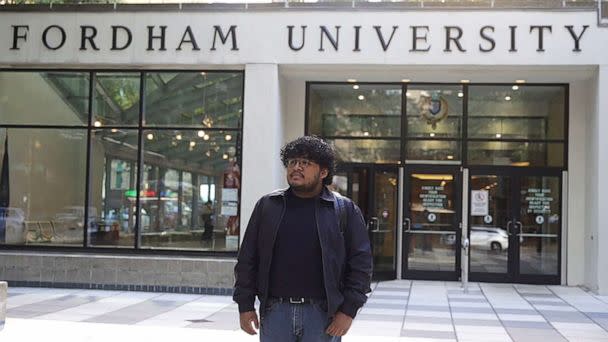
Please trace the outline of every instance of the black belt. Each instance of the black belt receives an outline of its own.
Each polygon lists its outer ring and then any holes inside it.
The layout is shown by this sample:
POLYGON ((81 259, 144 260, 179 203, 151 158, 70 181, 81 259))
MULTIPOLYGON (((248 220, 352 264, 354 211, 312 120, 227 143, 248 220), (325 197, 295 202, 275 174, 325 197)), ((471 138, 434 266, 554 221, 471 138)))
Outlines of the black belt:
POLYGON ((270 297, 268 302, 276 301, 280 303, 301 304, 321 304, 326 303, 326 299, 315 298, 299 297, 270 297))

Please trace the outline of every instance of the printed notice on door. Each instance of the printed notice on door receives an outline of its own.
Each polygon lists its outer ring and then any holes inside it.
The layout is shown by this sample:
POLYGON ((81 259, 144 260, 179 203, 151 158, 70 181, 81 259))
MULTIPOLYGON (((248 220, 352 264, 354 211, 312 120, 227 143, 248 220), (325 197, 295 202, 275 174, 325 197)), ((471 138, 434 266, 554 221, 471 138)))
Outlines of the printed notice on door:
POLYGON ((554 200, 551 193, 551 189, 545 188, 529 188, 525 197, 525 202, 527 202, 527 213, 532 214, 551 214, 551 204, 554 200))
POLYGON ((471 190, 471 216, 484 216, 489 215, 489 194, 487 190, 471 190))
POLYGON ((445 204, 447 195, 443 193, 445 189, 443 186, 421 186, 422 193, 418 196, 422 199, 422 204, 424 208, 429 209, 445 209, 445 204))

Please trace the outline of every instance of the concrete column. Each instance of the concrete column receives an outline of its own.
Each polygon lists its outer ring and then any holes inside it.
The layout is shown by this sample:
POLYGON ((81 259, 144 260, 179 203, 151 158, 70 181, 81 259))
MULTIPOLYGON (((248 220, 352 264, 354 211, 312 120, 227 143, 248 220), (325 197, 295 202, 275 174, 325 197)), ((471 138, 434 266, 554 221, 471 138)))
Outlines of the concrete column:
POLYGON ((0 329, 1 331, 4 327, 6 316, 7 293, 7 283, 3 281, 0 281, 0 329))
POLYGON ((261 196, 282 186, 284 174, 283 167, 280 161, 279 153, 283 142, 283 126, 282 121, 279 77, 277 64, 247 64, 245 70, 243 129, 242 187, 241 194, 241 241, 255 203, 261 196))
POLYGON ((602 295, 608 295, 608 65, 600 65, 598 69, 597 90, 597 135, 598 139, 597 150, 597 178, 591 180, 597 182, 597 189, 595 194, 597 199, 597 231, 595 236, 596 242, 597 254, 596 267, 598 287, 598 292, 602 295))

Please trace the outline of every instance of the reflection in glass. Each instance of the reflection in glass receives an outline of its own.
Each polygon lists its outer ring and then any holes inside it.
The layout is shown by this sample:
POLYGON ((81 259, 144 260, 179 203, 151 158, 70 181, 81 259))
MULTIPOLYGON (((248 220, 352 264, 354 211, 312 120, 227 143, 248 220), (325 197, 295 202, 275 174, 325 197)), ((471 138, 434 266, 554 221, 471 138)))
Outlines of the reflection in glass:
POLYGON ((406 154, 408 162, 413 163, 420 161, 437 161, 454 162, 458 163, 461 159, 461 143, 458 141, 432 140, 411 140, 406 142, 406 154))
POLYGON ((564 119, 565 115, 565 88, 561 86, 532 86, 528 85, 496 86, 484 86, 469 86, 468 117, 468 134, 470 138, 496 138, 498 133, 504 139, 565 139, 564 119))
POLYGON ((429 138, 427 137, 460 138, 463 106, 463 91, 462 86, 446 86, 412 85, 407 88, 406 96, 407 100, 407 137, 429 138))
POLYGON ((417 270, 440 271, 453 271, 455 267, 456 228, 455 223, 456 216, 454 178, 452 174, 412 174, 410 178, 409 213, 410 226, 408 233, 408 269, 417 270))
POLYGON ((326 140, 334 146, 338 160, 342 162, 378 163, 396 163, 399 161, 400 151, 400 140, 381 140, 359 139, 340 139, 330 140, 326 140))
POLYGON ((146 95, 145 100, 145 121, 147 126, 179 126, 213 128, 240 128, 242 115, 243 72, 152 72, 146 73, 145 80, 146 95))
POLYGON ((522 178, 522 185, 520 193, 520 216, 522 239, 520 243, 520 273, 525 274, 543 274, 556 275, 558 271, 558 239, 561 228, 561 214, 560 177, 529 176, 522 178))
POLYGON ((122 125, 137 126, 139 119, 139 113, 140 73, 123 73, 105 72, 105 73, 95 73, 95 79, 93 103, 93 112, 92 123, 96 127, 115 125, 122 125))
POLYGON ((311 133, 323 136, 358 137, 400 137, 401 97, 401 87, 397 85, 365 84, 312 84, 309 89, 309 129, 311 133))
POLYGON ((488 195, 487 213, 478 213, 470 217, 469 231, 470 247, 470 272, 499 273, 507 274, 508 269, 508 256, 509 240, 507 228, 514 223, 507 224, 510 219, 511 207, 510 197, 511 191, 511 177, 488 175, 473 175, 471 179, 471 196, 475 196, 475 191, 486 191, 488 195))
POLYGON ((238 215, 240 180, 240 172, 237 149, 240 138, 237 131, 210 131, 203 135, 196 130, 144 130, 144 165, 142 185, 142 192, 146 195, 141 198, 141 241, 142 247, 181 249, 226 250, 236 250, 238 245, 238 215))
POLYGON ((557 143, 510 142, 490 141, 470 141, 468 144, 468 163, 478 165, 505 165, 522 167, 539 166, 562 167, 564 164, 564 144, 557 143))
POLYGON ((86 174, 86 129, 29 129, 23 128, 9 129, 1 128, 0 133, 1 174, 0 183, 0 231, 0 243, 16 245, 66 245, 83 246, 84 211, 86 174))
POLYGON ((0 92, 2 96, 0 100, 0 113, 2 113, 2 124, 59 125, 88 125, 89 73, 53 71, 51 72, 0 72, 0 92))
MULTIPOLYGON (((92 131, 90 191, 90 206, 96 210, 89 213, 91 225, 88 232, 90 245, 134 248, 134 242, 136 201, 137 150, 138 142, 138 133, 136 129, 101 129, 92 131)), ((141 196, 146 196, 143 190, 141 196)))

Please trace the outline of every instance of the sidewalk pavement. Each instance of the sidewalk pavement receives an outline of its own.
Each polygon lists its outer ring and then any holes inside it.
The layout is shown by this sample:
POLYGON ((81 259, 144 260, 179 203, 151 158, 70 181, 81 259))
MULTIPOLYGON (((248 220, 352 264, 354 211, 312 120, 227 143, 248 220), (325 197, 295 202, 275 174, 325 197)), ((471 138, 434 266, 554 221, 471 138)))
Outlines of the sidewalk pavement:
MULTIPOLYGON (((481 341, 545 341, 608 342, 608 297, 596 296, 577 287, 505 284, 471 283, 466 294, 457 282, 441 282, 399 280, 373 283, 373 291, 365 307, 360 311, 344 341, 481 341)), ((9 288, 6 325, 0 336, 2 342, 44 341, 79 342, 101 342, 130 340, 151 342, 184 341, 258 341, 258 336, 249 336, 239 330, 237 307, 228 296, 195 295, 162 293, 40 288, 9 288)))

